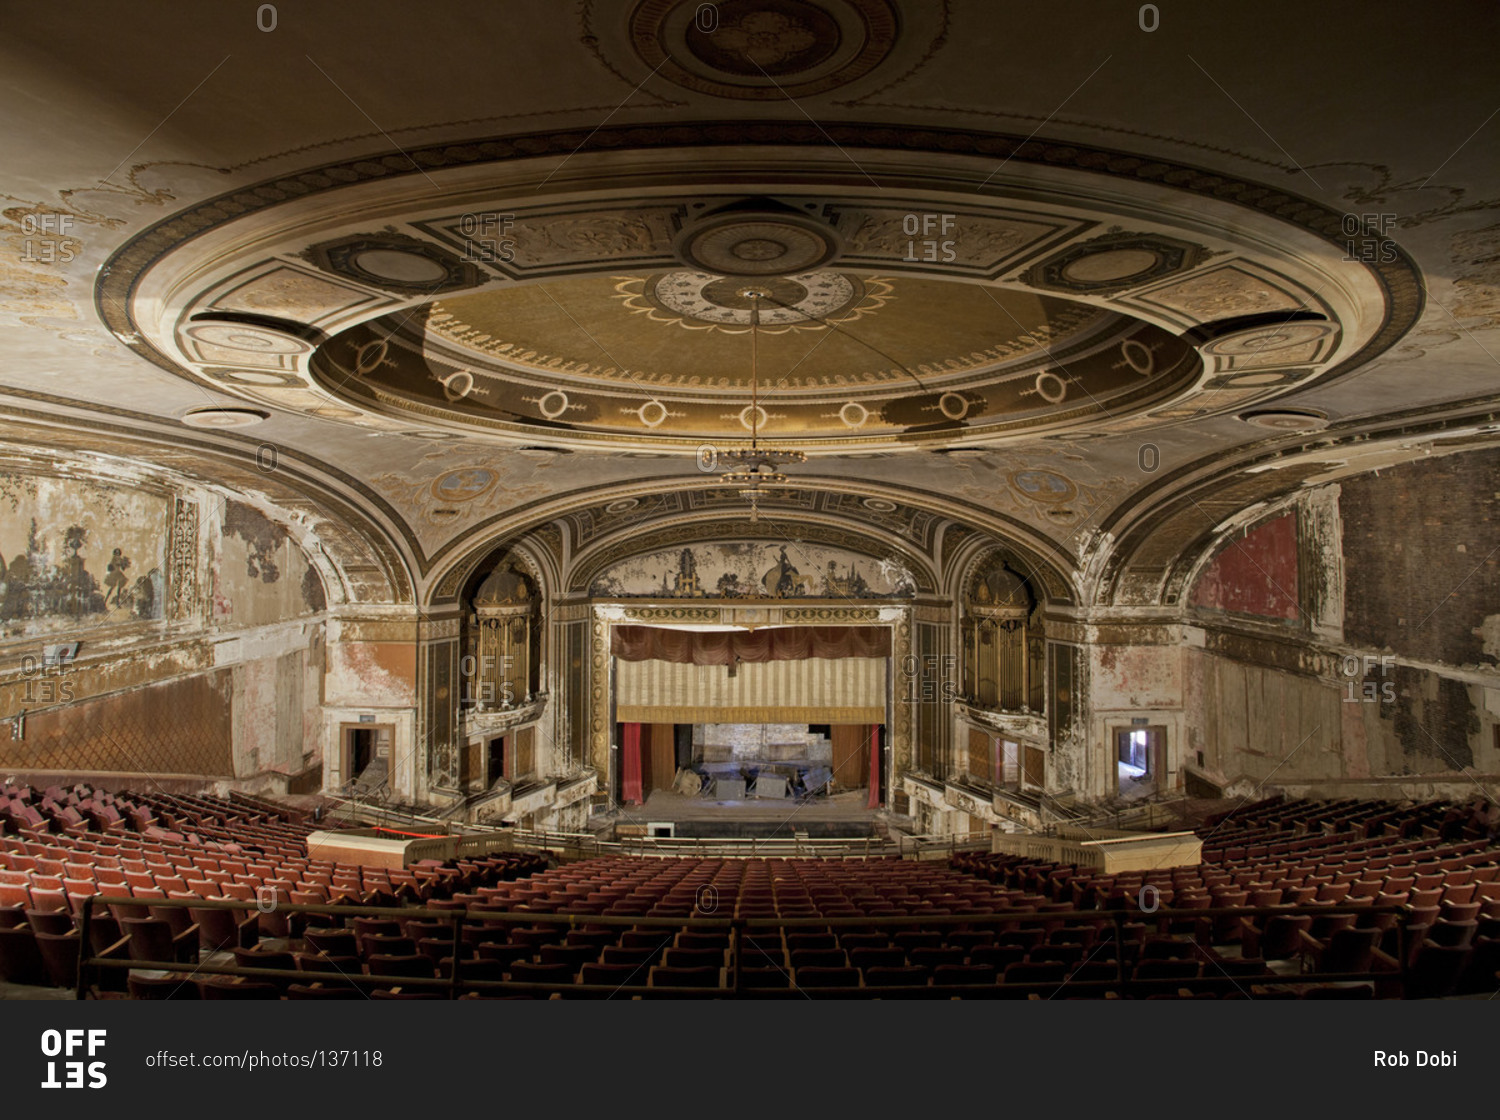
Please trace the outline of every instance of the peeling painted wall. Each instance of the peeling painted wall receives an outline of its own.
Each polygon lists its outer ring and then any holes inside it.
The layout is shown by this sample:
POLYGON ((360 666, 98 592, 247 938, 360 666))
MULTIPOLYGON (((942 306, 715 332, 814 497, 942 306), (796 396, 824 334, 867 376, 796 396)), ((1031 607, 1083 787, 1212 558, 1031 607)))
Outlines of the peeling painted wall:
POLYGON ((113 486, 90 479, 0 471, 0 628, 6 638, 49 633, 73 633, 105 626, 161 619, 164 611, 169 498, 161 494, 113 486))
POLYGON ((1295 623, 1299 618, 1299 585, 1298 530, 1296 513, 1288 513, 1257 526, 1243 536, 1224 545, 1193 587, 1189 600, 1191 607, 1208 611, 1243 614, 1295 623))
POLYGON ((1203 769, 1230 782, 1249 780, 1252 784, 1279 779, 1328 779, 1358 776, 1342 752, 1344 712, 1337 683, 1247 663, 1204 651, 1187 651, 1191 663, 1187 696, 1191 705, 1187 745, 1190 752, 1203 751, 1203 769))
POLYGON ((1092 709, 1174 709, 1181 706, 1183 686, 1183 650, 1176 646, 1129 646, 1099 645, 1091 648, 1090 702, 1092 709))
POLYGON ((286 531, 254 508, 230 500, 224 503, 222 531, 212 571, 213 601, 213 622, 218 626, 259 626, 322 612, 327 607, 321 580, 286 531))
POLYGON ((192 487, 129 486, 86 475, 4 472, 0 482, 0 719, 25 722, 2 759, 12 771, 57 770, 134 776, 171 774, 265 782, 297 773, 316 757, 324 723, 321 706, 324 654, 323 587, 288 534, 260 512, 192 487), (80 642, 71 661, 49 664, 44 654, 49 644, 80 642))
POLYGON ((1249 782, 1253 790, 1336 781, 1458 774, 1466 769, 1483 776, 1500 773, 1500 746, 1496 739, 1500 703, 1489 703, 1497 691, 1478 682, 1456 679, 1433 670, 1380 659, 1379 655, 1349 653, 1324 655, 1326 674, 1310 675, 1204 651, 1189 651, 1185 695, 1189 750, 1204 752, 1203 770, 1229 784, 1249 782))
POLYGON ((373 640, 362 636, 362 631, 345 623, 334 627, 328 649, 328 670, 324 688, 326 702, 332 705, 352 707, 406 707, 416 703, 416 648, 411 625, 402 627, 408 632, 404 639, 373 640))
POLYGON ((1500 665, 1500 507, 1500 450, 1481 450, 1397 466, 1379 474, 1345 481, 1341 500, 1346 564, 1346 634, 1352 645, 1391 651, 1410 658, 1453 665, 1500 665))

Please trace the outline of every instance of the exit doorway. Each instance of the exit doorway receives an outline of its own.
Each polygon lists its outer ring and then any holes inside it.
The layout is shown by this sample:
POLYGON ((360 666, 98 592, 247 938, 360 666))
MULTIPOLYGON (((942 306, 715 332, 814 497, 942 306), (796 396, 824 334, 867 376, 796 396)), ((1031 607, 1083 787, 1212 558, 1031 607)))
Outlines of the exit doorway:
POLYGON ((1117 728, 1113 731, 1118 781, 1118 792, 1123 797, 1147 796, 1165 788, 1166 768, 1166 728, 1159 726, 1133 726, 1126 728, 1117 728))
POLYGON ((343 724, 342 729, 342 767, 343 781, 372 785, 382 784, 387 779, 394 726, 389 724, 343 724))
POLYGON ((506 737, 499 736, 489 739, 487 745, 484 783, 486 788, 493 788, 496 782, 505 777, 506 743, 506 737))

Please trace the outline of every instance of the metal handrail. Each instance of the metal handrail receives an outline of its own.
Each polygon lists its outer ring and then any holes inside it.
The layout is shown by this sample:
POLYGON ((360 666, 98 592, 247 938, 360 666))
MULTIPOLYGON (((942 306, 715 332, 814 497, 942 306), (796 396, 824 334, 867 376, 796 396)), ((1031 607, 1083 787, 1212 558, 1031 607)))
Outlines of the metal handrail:
POLYGON ((623 837, 606 841, 591 833, 561 832, 510 829, 506 831, 517 850, 546 850, 577 858, 590 858, 609 855, 632 855, 647 857, 703 856, 721 854, 728 856, 803 856, 811 858, 877 858, 899 855, 902 847, 889 839, 875 835, 841 838, 751 837, 623 837))

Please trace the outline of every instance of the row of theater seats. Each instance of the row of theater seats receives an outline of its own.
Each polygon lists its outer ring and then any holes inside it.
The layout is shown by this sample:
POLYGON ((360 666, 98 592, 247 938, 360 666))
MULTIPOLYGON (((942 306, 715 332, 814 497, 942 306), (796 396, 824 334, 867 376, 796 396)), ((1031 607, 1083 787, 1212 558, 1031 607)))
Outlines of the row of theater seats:
POLYGON ((14 808, 0 818, 0 981, 74 986, 81 933, 77 919, 91 895, 131 900, 96 909, 90 929, 91 951, 99 955, 111 949, 139 960, 178 960, 202 950, 219 953, 264 937, 286 938, 300 931, 301 918, 275 909, 263 914, 258 908, 271 904, 411 906, 445 903, 453 894, 532 873, 547 866, 543 858, 525 853, 445 865, 432 860, 390 871, 308 858, 305 837, 311 829, 298 812, 258 799, 236 795, 232 798, 98 790, 83 785, 39 791, 7 784, 0 792, 0 802, 36 811, 20 820, 14 808), (228 900, 257 904, 245 912, 191 906, 193 902, 228 900))
MULTIPOLYGON (((25 909, 18 906, 0 906, 0 978, 12 983, 76 987, 85 934, 89 956, 146 964, 207 964, 217 955, 249 953, 241 963, 252 968, 264 952, 295 947, 306 949, 307 967, 313 971, 326 956, 317 946, 318 929, 308 929, 311 920, 333 927, 344 922, 343 911, 383 899, 384 912, 410 915, 393 893, 376 890, 362 900, 350 892, 331 895, 316 882, 308 882, 313 906, 327 907, 314 915, 297 909, 299 904, 269 905, 264 892, 251 904, 233 884, 224 884, 226 894, 207 899, 185 893, 168 901, 159 889, 133 891, 102 885, 97 896, 82 896, 79 914, 67 908, 25 909), (232 898, 246 903, 237 909, 219 905, 232 898)), ((544 863, 532 854, 503 854, 445 866, 433 865, 388 874, 392 877, 427 874, 446 877, 446 882, 477 885, 531 872, 544 863)), ((97 978, 107 989, 125 990, 126 971, 101 969, 97 978)), ((453 957, 452 924, 439 919, 428 923, 441 935, 446 933, 449 948, 441 956, 453 957)), ((460 908, 483 896, 461 894, 460 901, 432 899, 434 904, 460 908)), ((364 883, 389 883, 390 879, 365 868, 364 883)), ((153 978, 130 973, 131 984, 151 988, 153 978)), ((308 877, 320 880, 326 872, 309 863, 308 877)), ((395 923, 385 921, 381 932, 395 932, 395 923)), ((338 971, 336 957, 322 969, 338 971)), ((209 973, 201 981, 224 985, 209 973)))
POLYGON ((1172 923, 1173 932, 1191 932, 1208 944, 1271 961, 1293 960, 1317 972, 1407 971, 1406 994, 1428 996, 1495 991, 1500 963, 1500 844, 1489 838, 1464 838, 1466 817, 1441 802, 1399 806, 1374 801, 1290 802, 1277 798, 1209 818, 1199 830, 1204 842, 1203 862, 1196 867, 1110 876, 1074 866, 986 853, 955 855, 951 865, 987 881, 1082 909, 1139 911, 1158 908, 1302 908, 1303 913, 1268 914, 1253 920, 1231 915, 1172 923), (1339 913, 1318 913, 1335 906, 1339 913))
MULTIPOLYGON (((450 913, 351 917, 342 927, 314 926, 297 938, 235 947, 240 966, 284 969, 293 975, 226 989, 247 998, 310 998, 305 973, 330 998, 355 998, 378 991, 413 998, 428 980, 453 978, 456 957, 459 980, 525 984, 527 993, 609 997, 688 989, 716 994, 736 984, 743 991, 766 996, 814 991, 883 996, 942 995, 1067 998, 1122 994, 1148 998, 1178 995, 1268 998, 1294 995, 1266 958, 1221 953, 1203 938, 1170 932, 1171 920, 1122 922, 1114 916, 1030 913, 921 919, 896 930, 888 926, 895 918, 810 920, 775 930, 762 918, 736 943, 727 929, 627 926, 602 917, 581 925, 544 914, 500 916, 475 903, 456 937, 450 913)), ((1373 991, 1369 983, 1336 986, 1302 984, 1319 999, 1331 995, 1367 998, 1373 991)), ((149 984, 192 999, 195 988, 179 979, 137 980, 137 995, 149 984)), ((1310 970, 1315 980, 1365 968, 1331 961, 1310 970)), ((162 946, 140 960, 169 960, 162 946)), ((215 978, 212 998, 226 998, 215 978)), ((1343 951, 1335 932, 1330 944, 1343 951)))
MULTIPOLYGON (((12 946, 31 939, 30 969, 68 979, 63 939, 82 937, 70 919, 90 890, 123 896, 89 932, 92 952, 124 960, 193 963, 192 983, 132 971, 129 982, 143 998, 153 989, 223 998, 414 996, 442 981, 449 996, 473 981, 516 985, 507 994, 625 995, 739 989, 760 993, 1032 995, 1043 998, 1114 994, 1282 997, 1308 991, 1341 994, 1434 995, 1495 990, 1500 912, 1500 853, 1489 839, 1465 838, 1442 805, 1394 806, 1384 803, 1262 803, 1209 820, 1201 830, 1207 855, 1200 867, 1116 876, 1008 856, 962 855, 949 866, 894 860, 605 858, 549 870, 533 855, 382 872, 321 863, 282 851, 276 826, 303 827, 273 807, 199 798, 174 802, 178 827, 220 828, 245 841, 192 834, 68 833, 0 838, 0 891, 25 890, 1 915, 0 974, 12 946), (191 902, 255 897, 315 908, 312 914, 233 912, 191 902), (332 901, 426 905, 427 912, 345 915, 332 901), (274 978, 216 978, 212 968, 258 966, 288 971, 274 978), (1157 915, 1164 908, 1234 907, 1244 913, 1157 915), (738 921, 743 940, 732 941, 725 918, 738 921), (454 910, 467 911, 454 939, 454 910)), ((129 991, 122 968, 111 983, 129 991)))
MULTIPOLYGON (((584 998, 627 998, 639 994, 720 994, 737 982, 743 992, 763 996, 837 992, 844 995, 1045 998, 1121 994, 1152 998, 1192 994, 1262 996, 1258 983, 1276 979, 1260 962, 1225 961, 1223 978, 1205 977, 1212 962, 1189 959, 1197 949, 1192 943, 1154 936, 1132 944, 1116 944, 1108 937, 1088 945, 1094 927, 1025 928, 1008 930, 794 931, 769 930, 744 936, 737 977, 730 931, 662 928, 569 929, 562 925, 520 924, 499 919, 463 928, 455 941, 451 926, 429 917, 352 918, 347 928, 308 928, 300 943, 237 949, 234 957, 242 967, 281 970, 295 975, 242 981, 178 974, 130 977, 130 993, 137 998, 443 998, 477 981, 510 983, 503 993, 584 998), (420 983, 453 978, 456 955, 458 971, 454 984, 420 983)), ((1369 998, 1373 989, 1368 985, 1313 987, 1314 997, 1369 998)), ((497 990, 481 987, 466 998, 493 998, 497 990)))
POLYGON ((0 833, 0 906, 39 910, 65 909, 77 913, 83 897, 103 893, 149 899, 273 899, 300 904, 315 904, 341 898, 379 905, 447 899, 452 893, 534 872, 547 866, 540 856, 515 856, 500 870, 479 864, 446 866, 428 860, 406 869, 385 870, 307 858, 306 837, 311 829, 294 811, 238 794, 232 799, 129 793, 113 795, 79 786, 67 792, 53 788, 40 795, 7 785, 2 792, 69 805, 112 798, 114 803, 148 807, 184 831, 160 828, 154 815, 142 831, 113 826, 96 830, 72 827, 56 832, 29 830, 0 833))
POLYGON ((782 859, 688 859, 660 860, 605 857, 553 869, 499 888, 499 898, 532 912, 562 912, 581 915, 678 917, 703 916, 754 918, 844 917, 979 914, 994 910, 998 891, 986 884, 945 867, 890 858, 862 860, 782 859))
POLYGON ((83 785, 67 791, 55 786, 39 792, 26 785, 17 786, 6 783, 0 790, 0 831, 39 838, 54 834, 82 835, 91 830, 100 832, 123 831, 128 827, 143 832, 157 822, 148 807, 126 797, 118 798, 105 791, 96 792, 83 785))

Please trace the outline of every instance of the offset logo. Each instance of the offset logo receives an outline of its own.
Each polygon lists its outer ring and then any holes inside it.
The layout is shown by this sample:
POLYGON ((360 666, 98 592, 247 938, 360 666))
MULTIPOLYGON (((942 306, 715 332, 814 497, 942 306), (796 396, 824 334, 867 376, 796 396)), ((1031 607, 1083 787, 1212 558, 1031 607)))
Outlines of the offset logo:
POLYGON ((98 1089, 107 1085, 104 1060, 87 1061, 83 1058, 95 1058, 106 1043, 106 1029, 71 1029, 64 1031, 49 1029, 41 1033, 41 1051, 48 1060, 46 1064, 46 1077, 41 1083, 41 1088, 98 1089), (60 1057, 68 1060, 58 1061, 60 1057))

